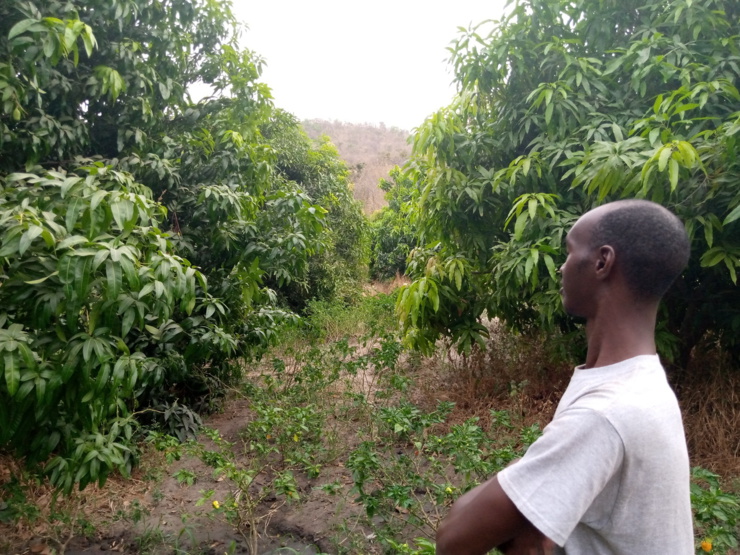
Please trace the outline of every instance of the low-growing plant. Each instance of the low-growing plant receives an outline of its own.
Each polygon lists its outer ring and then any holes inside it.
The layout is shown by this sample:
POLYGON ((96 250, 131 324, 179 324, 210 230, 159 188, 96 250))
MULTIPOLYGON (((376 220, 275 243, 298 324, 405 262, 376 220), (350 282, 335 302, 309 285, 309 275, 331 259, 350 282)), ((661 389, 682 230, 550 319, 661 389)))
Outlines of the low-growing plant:
POLYGON ((196 482, 197 478, 196 474, 192 472, 185 469, 181 469, 173 474, 173 476, 179 484, 184 485, 192 486, 196 482))
POLYGON ((233 491, 224 500, 212 499, 215 490, 203 490, 196 505, 200 506, 210 501, 214 515, 221 517, 233 525, 244 537, 248 544, 251 553, 256 553, 261 524, 266 527, 272 514, 284 503, 300 500, 299 488, 292 468, 286 457, 282 461, 273 456, 281 451, 269 445, 267 437, 257 445, 257 440, 250 442, 251 448, 246 457, 236 449, 234 443, 226 441, 216 430, 204 429, 204 433, 215 445, 215 449, 208 449, 202 443, 192 442, 188 445, 188 451, 213 468, 214 476, 228 479, 233 491), (270 509, 258 511, 258 507, 270 500, 270 509))
POLYGON ((740 534, 740 498, 721 489, 718 475, 699 467, 694 467, 692 471, 691 496, 694 520, 697 553, 710 552, 721 555, 733 552, 738 546, 738 538, 740 534))
POLYGON ((137 500, 133 500, 128 507, 117 510, 115 517, 115 520, 122 520, 135 525, 142 521, 144 517, 149 515, 150 511, 137 500))
POLYGON ((146 439, 146 441, 154 445, 156 450, 164 453, 166 461, 170 464, 175 461, 179 460, 182 456, 182 442, 177 438, 170 435, 155 431, 150 431, 146 439))
POLYGON ((171 403, 165 402, 154 407, 155 414, 161 414, 161 419, 158 419, 158 425, 168 435, 177 437, 181 442, 195 438, 199 429, 202 425, 202 420, 199 414, 188 407, 180 404, 176 400, 171 403))
POLYGON ((0 522, 5 523, 11 523, 23 519, 27 522, 33 523, 39 515, 39 509, 36 504, 28 500, 26 493, 27 489, 21 484, 17 478, 11 477, 10 481, 4 484, 0 485, 0 522))
MULTIPOLYGON (((357 501, 363 505, 368 518, 366 525, 372 527, 380 541, 392 546, 398 538, 420 533, 429 538, 433 537, 438 524, 452 500, 497 472, 523 453, 539 430, 534 427, 522 427, 518 436, 512 435, 507 426, 503 437, 499 434, 501 428, 494 426, 487 432, 479 426, 476 418, 451 426, 448 433, 434 433, 434 426, 444 422, 453 408, 451 403, 439 403, 434 411, 427 413, 403 400, 398 406, 383 408, 377 412, 378 426, 387 430, 384 442, 364 441, 348 457, 347 466, 352 472, 357 501)), ((510 417, 498 412, 499 419, 509 425, 510 417)))

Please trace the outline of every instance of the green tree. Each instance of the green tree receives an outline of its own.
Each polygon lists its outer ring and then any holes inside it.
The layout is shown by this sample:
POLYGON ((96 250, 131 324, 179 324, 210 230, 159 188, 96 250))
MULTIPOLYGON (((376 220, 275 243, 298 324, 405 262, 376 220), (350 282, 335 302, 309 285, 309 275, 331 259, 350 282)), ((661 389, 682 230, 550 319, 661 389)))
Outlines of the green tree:
POLYGON ((397 167, 390 171, 390 180, 381 180, 380 187, 385 193, 385 198, 388 204, 375 214, 371 221, 371 249, 370 272, 371 277, 375 279, 389 279, 398 274, 404 274, 406 269, 406 261, 411 251, 416 245, 415 233, 416 225, 412 218, 413 196, 415 191, 414 182, 403 175, 401 169, 397 167))
POLYGON ((280 286, 305 276, 310 255, 321 251, 325 211, 294 183, 283 178, 276 166, 278 155, 259 130, 274 113, 268 88, 259 82, 261 61, 255 54, 237 49, 238 27, 227 3, 208 0, 116 0, 56 1, 10 0, 0 5, 0 91, 3 101, 0 117, 0 266, 0 448, 9 447, 36 462, 54 454, 46 468, 54 483, 67 489, 105 478, 112 469, 129 470, 135 459, 136 415, 153 405, 170 403, 232 376, 231 356, 253 355, 273 339, 280 321, 293 317, 276 304, 276 293, 265 285, 268 279, 280 286), (199 82, 211 87, 213 96, 192 103, 187 88, 199 82))
POLYGON ((281 110, 276 110, 269 122, 262 127, 263 134, 277 153, 277 171, 283 179, 300 187, 311 201, 319 205, 327 211, 325 222, 326 230, 322 236, 323 250, 308 261, 307 273, 280 290, 287 303, 294 309, 303 310, 310 299, 334 299, 350 301, 367 275, 369 229, 359 202, 354 199, 347 166, 328 137, 324 136, 314 142, 309 138, 295 117, 281 110))
POLYGON ((563 259, 563 237, 579 214, 596 205, 623 197, 647 198, 667 206, 683 219, 692 239, 691 265, 664 300, 658 332, 660 349, 684 368, 695 345, 717 342, 737 354, 740 347, 740 290, 736 284, 740 261, 740 166, 738 161, 740 38, 733 23, 740 15, 737 3, 724 0, 623 2, 524 0, 513 3, 507 17, 463 32, 450 51, 460 93, 454 103, 426 120, 414 137, 414 156, 407 173, 419 186, 420 247, 410 256, 409 271, 417 279, 403 292, 398 304, 409 342, 428 349, 439 335, 450 335, 463 350, 486 337, 479 320, 484 311, 515 328, 567 326, 561 311, 557 270, 563 259))

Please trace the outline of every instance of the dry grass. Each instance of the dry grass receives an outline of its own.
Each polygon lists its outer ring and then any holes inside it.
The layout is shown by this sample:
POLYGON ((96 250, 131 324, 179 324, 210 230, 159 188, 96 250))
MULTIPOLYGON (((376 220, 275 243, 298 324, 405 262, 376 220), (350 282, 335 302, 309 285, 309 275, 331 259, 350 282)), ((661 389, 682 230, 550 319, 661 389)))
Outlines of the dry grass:
MULTIPOLYGON (((524 425, 536 423, 543 427, 550 421, 572 373, 572 364, 555 362, 559 357, 552 355, 558 339, 509 334, 496 322, 490 322, 491 340, 486 352, 476 351, 466 357, 454 354, 448 349, 439 349, 437 354, 423 365, 420 391, 417 402, 430 409, 437 400, 456 402, 451 424, 461 422, 471 417, 479 417, 483 426, 488 424, 491 410, 507 410, 524 425)), ((701 466, 725 477, 725 487, 740 492, 740 371, 715 353, 696 360, 676 389, 682 411, 692 466, 701 466)))
POLYGON ((365 294, 370 295, 376 295, 380 293, 388 295, 396 291, 401 286, 409 285, 411 281, 408 277, 397 273, 395 277, 389 280, 381 281, 375 281, 365 285, 364 290, 365 294))
POLYGON ((736 482, 740 477, 740 373, 737 368, 732 368, 728 360, 717 353, 698 356, 681 381, 679 389, 679 399, 682 410, 691 460, 693 465, 705 467, 722 476, 735 478, 737 488, 740 484, 736 482))
POLYGON ((555 363, 551 350, 554 343, 537 336, 514 335, 507 333, 497 321, 491 321, 488 326, 492 337, 485 352, 477 349, 467 356, 458 355, 449 349, 440 349, 427 366, 422 382, 419 402, 428 404, 437 400, 452 401, 456 403, 450 424, 458 423, 472 417, 478 417, 482 425, 487 426, 491 417, 490 410, 506 410, 524 426, 536 423, 543 427, 553 416, 557 403, 567 384, 572 368, 568 363, 555 363))
POLYGON ((29 545, 32 553, 64 553, 67 545, 72 538, 93 530, 101 530, 127 515, 135 500, 142 499, 155 483, 146 477, 164 466, 163 455, 148 447, 142 457, 142 465, 138 467, 129 479, 116 474, 112 475, 102 489, 93 483, 81 492, 75 490, 68 496, 55 493, 46 480, 41 481, 24 470, 20 461, 6 454, 0 455, 0 493, 8 493, 6 486, 14 479, 22 489, 26 502, 6 498, 6 502, 16 504, 16 509, 26 512, 26 516, 13 523, 0 523, 0 553, 19 553, 17 546, 29 545), (12 550, 11 546, 16 546, 16 552, 12 550))

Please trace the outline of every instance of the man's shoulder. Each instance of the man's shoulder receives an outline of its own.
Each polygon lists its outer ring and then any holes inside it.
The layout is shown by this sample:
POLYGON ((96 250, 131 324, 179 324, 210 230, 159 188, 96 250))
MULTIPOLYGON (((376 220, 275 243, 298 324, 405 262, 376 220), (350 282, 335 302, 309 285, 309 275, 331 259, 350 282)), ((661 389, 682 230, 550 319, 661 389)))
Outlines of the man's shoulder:
MULTIPOLYGON (((556 415, 556 419, 567 414, 595 412, 608 421, 625 441, 641 440, 648 436, 662 433, 670 436, 679 433, 683 436, 682 418, 676 397, 666 380, 664 374, 637 371, 600 380, 571 392, 569 396, 563 398, 556 415)), ((659 366, 658 371, 663 372, 659 366)))
POLYGON ((567 410, 572 407, 587 408, 606 414, 650 410, 657 405, 676 404, 676 398, 666 379, 665 372, 657 357, 649 357, 645 356, 627 360, 613 366, 577 371, 561 401, 559 411, 567 410))

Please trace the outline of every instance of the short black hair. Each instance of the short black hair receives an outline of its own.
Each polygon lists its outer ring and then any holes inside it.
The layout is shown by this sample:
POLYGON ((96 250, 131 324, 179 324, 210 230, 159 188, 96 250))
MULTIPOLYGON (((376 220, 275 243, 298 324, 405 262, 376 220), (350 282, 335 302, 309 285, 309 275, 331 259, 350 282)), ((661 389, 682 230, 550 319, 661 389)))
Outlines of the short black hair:
POLYGON ((611 246, 615 251, 617 263, 623 272, 628 286, 638 300, 656 300, 661 298, 687 265, 690 253, 690 242, 685 227, 678 217, 662 206, 653 202, 635 199, 618 201, 605 213, 595 225, 591 243, 594 248, 606 245, 611 246))

